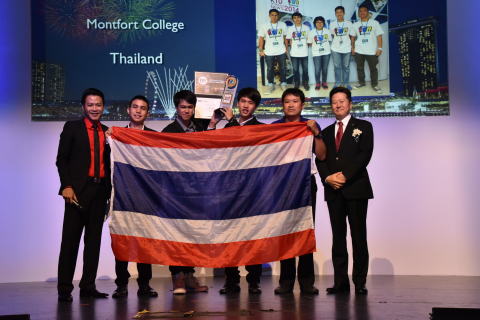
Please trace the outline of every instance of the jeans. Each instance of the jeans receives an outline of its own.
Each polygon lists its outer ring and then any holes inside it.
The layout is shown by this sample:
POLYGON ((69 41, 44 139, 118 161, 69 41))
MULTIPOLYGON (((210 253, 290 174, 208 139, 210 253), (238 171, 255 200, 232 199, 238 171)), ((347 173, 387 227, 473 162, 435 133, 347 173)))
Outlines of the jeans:
POLYGON ((365 59, 367 62, 369 67, 371 80, 371 86, 375 88, 378 84, 378 71, 376 66, 378 63, 378 56, 374 55, 365 55, 356 53, 355 59, 357 66, 358 80, 360 85, 365 85, 365 71, 364 67, 365 63, 365 59))
POLYGON ((335 77, 335 85, 338 86, 342 85, 345 86, 349 83, 350 62, 351 52, 345 53, 340 53, 333 51, 331 53, 334 65, 335 77))
POLYGON ((308 72, 308 57, 291 57, 292 65, 294 73, 294 81, 295 85, 299 85, 300 83, 300 72, 299 68, 301 63, 302 68, 302 72, 303 84, 307 84, 309 83, 308 72))
POLYGON ((323 82, 327 82, 327 78, 328 66, 330 58, 330 54, 326 55, 318 56, 313 57, 314 66, 315 72, 315 79, 317 84, 319 84, 323 82))
POLYGON ((286 54, 280 54, 282 55, 272 56, 265 55, 265 59, 267 66, 267 80, 269 84, 274 84, 274 66, 275 60, 277 60, 279 64, 281 82, 284 83, 286 82, 286 74, 285 70, 286 64, 286 54))

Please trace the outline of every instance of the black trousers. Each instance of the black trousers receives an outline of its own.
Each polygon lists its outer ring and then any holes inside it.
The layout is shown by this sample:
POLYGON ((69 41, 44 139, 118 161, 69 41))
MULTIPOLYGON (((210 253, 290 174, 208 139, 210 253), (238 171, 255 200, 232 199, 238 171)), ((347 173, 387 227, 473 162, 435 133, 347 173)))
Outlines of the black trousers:
POLYGON ((83 268, 82 278, 79 285, 81 289, 87 290, 91 290, 95 289, 95 281, 97 273, 103 224, 106 211, 107 197, 107 189, 104 183, 99 184, 92 182, 88 182, 77 197, 82 209, 79 209, 72 204, 66 204, 65 209, 62 234, 62 239, 59 258, 58 269, 58 282, 57 289, 60 294, 68 294, 72 292, 73 288, 72 282, 75 270, 80 241, 83 230, 85 230, 84 235, 83 268))
MULTIPOLYGON (((296 266, 296 257, 279 261, 281 265, 280 272, 280 284, 283 284, 289 286, 294 284, 296 275, 298 278, 298 280, 301 286, 309 286, 314 284, 315 280, 314 268, 313 253, 309 253, 298 257, 298 273, 296 266)), ((315 222, 315 213, 316 201, 317 187, 314 175, 311 175, 311 192, 312 206, 313 218, 315 222)))
POLYGON ((352 280, 357 287, 365 285, 368 270, 369 256, 367 240, 366 217, 367 217, 368 199, 363 199, 349 200, 345 199, 341 193, 338 193, 337 199, 331 201, 327 201, 333 237, 332 246, 332 260, 334 268, 334 286, 349 286, 348 269, 348 256, 346 236, 347 234, 347 219, 350 226, 350 231, 352 244, 353 258, 352 280))
POLYGON ((178 266, 169 266, 169 270, 170 270, 172 276, 177 274, 181 272, 186 273, 193 273, 195 272, 194 267, 178 266))
POLYGON ((367 61, 370 73, 371 81, 371 86, 374 87, 378 85, 378 72, 377 68, 378 60, 378 56, 374 55, 365 55, 356 53, 354 57, 357 65, 358 83, 365 86, 365 61, 367 61))
MULTIPOLYGON (((256 265, 249 265, 245 267, 248 273, 246 279, 249 284, 260 284, 260 279, 262 272, 262 267, 261 263, 256 265)), ((232 285, 236 285, 240 283, 240 272, 238 267, 225 267, 225 285, 227 286, 232 285)))
MULTIPOLYGON (((128 262, 124 261, 120 261, 116 259, 115 262, 115 269, 117 278, 116 278, 115 282, 118 287, 123 287, 127 286, 130 275, 128 271, 128 262)), ((137 281, 139 288, 145 288, 149 287, 149 282, 152 277, 152 265, 150 264, 137 263, 138 276, 137 281)))

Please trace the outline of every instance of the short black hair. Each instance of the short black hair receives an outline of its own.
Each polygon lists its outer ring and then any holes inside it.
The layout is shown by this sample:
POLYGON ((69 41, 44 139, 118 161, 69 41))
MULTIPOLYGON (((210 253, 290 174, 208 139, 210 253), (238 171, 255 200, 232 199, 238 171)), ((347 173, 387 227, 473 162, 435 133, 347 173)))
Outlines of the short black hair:
POLYGON ((336 12, 338 10, 342 10, 344 14, 345 12, 345 8, 342 6, 337 6, 334 11, 336 12))
POLYGON ((339 87, 334 88, 330 91, 329 95, 330 101, 330 105, 332 102, 332 97, 337 93, 342 93, 346 94, 347 98, 351 103, 352 101, 351 91, 348 88, 339 86, 339 87))
POLYGON ((104 105, 105 98, 104 100, 104 95, 102 91, 98 89, 94 88, 88 88, 83 91, 81 98, 81 102, 82 106, 86 104, 85 103, 87 96, 91 95, 94 96, 98 96, 102 98, 102 102, 104 105))
POLYGON ((300 98, 302 103, 306 102, 305 101, 305 97, 304 93, 301 89, 295 88, 287 88, 283 93, 281 99, 283 105, 284 100, 287 95, 292 95, 300 98))
POLYGON ((145 96, 141 95, 137 95, 135 96, 130 100, 128 104, 128 108, 130 108, 133 101, 136 100, 141 100, 145 102, 146 102, 147 106, 147 110, 148 110, 150 105, 149 101, 145 96))
POLYGON ((315 26, 317 25, 315 24, 319 21, 322 21, 325 27, 325 20, 323 16, 318 16, 314 19, 313 24, 315 26))
POLYGON ((243 97, 245 97, 251 100, 255 103, 255 107, 259 107, 258 106, 260 103, 261 99, 261 95, 257 89, 249 87, 247 87, 240 90, 237 95, 237 101, 238 101, 243 97))
POLYGON ((179 107, 178 106, 181 100, 184 100, 191 104, 195 106, 197 101, 197 97, 196 96, 192 91, 188 90, 182 90, 175 93, 175 94, 173 98, 175 107, 179 107))
POLYGON ((272 12, 276 12, 274 13, 280 14, 280 12, 276 9, 270 9, 269 12, 269 16, 272 12))
POLYGON ((298 16, 301 18, 303 18, 302 14, 301 13, 297 11, 298 12, 294 12, 292 15, 292 20, 293 18, 293 17, 298 16))
POLYGON ((368 9, 366 10, 369 11, 369 9, 367 5, 363 4, 358 7, 358 11, 362 8, 368 9))

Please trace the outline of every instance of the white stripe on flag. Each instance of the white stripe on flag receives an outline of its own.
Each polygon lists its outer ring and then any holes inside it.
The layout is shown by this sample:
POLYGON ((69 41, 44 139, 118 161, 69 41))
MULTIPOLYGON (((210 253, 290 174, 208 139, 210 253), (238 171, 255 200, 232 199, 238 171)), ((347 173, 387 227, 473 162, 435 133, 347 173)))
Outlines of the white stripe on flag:
POLYGON ((202 220, 170 219, 133 212, 121 211, 112 211, 110 223, 110 231, 114 234, 140 237, 161 240, 191 243, 202 244, 216 244, 260 239, 285 235, 306 230, 313 229, 313 222, 311 205, 300 208, 269 214, 236 219, 220 220, 202 220))
POLYGON ((113 159, 117 162, 125 163, 140 168, 148 170, 186 172, 208 172, 234 170, 238 170, 261 167, 276 166, 309 158, 310 160, 312 153, 311 147, 313 136, 307 136, 305 137, 264 145, 229 148, 205 149, 194 149, 160 148, 139 146, 122 143, 112 139, 112 143, 116 145, 112 149, 113 159))

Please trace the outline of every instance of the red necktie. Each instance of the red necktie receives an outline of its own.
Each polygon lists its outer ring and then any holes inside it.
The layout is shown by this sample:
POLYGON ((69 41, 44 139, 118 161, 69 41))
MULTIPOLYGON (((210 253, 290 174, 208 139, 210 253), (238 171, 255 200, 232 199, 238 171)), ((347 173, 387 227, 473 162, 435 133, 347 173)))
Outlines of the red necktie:
POLYGON ((340 120, 338 123, 338 128, 335 140, 336 151, 338 152, 343 135, 343 124, 340 120))

